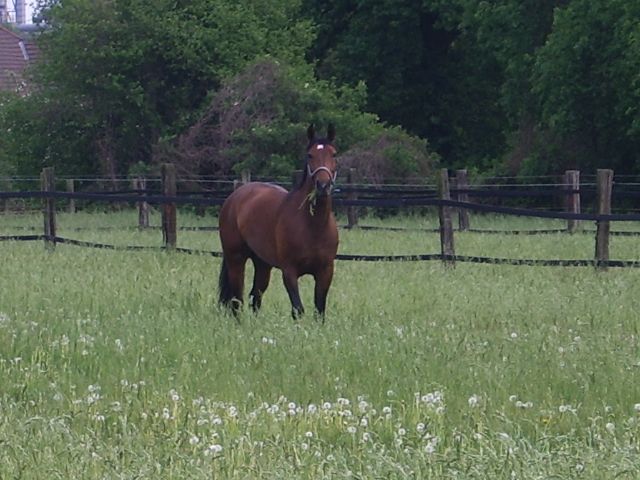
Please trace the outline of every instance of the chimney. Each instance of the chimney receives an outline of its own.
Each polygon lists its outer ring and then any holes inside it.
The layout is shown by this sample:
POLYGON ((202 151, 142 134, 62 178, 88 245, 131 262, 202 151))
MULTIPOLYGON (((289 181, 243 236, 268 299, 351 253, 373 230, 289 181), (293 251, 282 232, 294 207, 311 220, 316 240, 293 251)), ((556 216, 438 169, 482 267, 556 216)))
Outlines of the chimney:
POLYGON ((16 24, 20 25, 26 23, 26 15, 25 0, 15 0, 16 22, 16 24))
POLYGON ((0 23, 6 23, 8 20, 8 14, 6 6, 6 0, 0 0, 0 23))

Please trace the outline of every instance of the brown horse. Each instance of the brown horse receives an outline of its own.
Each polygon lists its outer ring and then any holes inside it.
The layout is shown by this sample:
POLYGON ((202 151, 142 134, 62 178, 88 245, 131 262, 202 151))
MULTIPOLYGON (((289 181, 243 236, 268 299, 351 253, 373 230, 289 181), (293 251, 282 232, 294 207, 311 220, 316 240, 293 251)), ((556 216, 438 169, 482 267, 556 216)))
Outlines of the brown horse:
POLYGON ((338 232, 332 209, 331 193, 335 183, 337 166, 334 146, 335 128, 329 125, 327 137, 323 139, 316 138, 313 124, 307 131, 308 139, 307 156, 301 181, 289 192, 277 185, 257 182, 245 184, 233 192, 224 202, 219 217, 219 230, 223 253, 223 259, 219 283, 219 300, 222 305, 230 306, 236 314, 242 303, 245 265, 248 258, 252 259, 254 267, 254 279, 250 297, 254 311, 260 309, 262 297, 269 284, 271 270, 274 266, 282 271, 284 283, 292 305, 292 314, 295 319, 304 312, 299 293, 298 278, 308 273, 315 278, 314 302, 317 312, 324 318, 327 294, 332 280, 338 244, 338 232))

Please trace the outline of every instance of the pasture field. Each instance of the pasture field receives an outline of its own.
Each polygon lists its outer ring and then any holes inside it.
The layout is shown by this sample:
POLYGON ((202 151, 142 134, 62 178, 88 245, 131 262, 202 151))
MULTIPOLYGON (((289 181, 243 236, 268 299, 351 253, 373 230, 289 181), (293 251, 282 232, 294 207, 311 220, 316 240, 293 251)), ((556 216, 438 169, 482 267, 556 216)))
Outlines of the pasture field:
MULTIPOLYGON (((279 273, 275 270, 260 313, 243 312, 239 322, 216 306, 219 259, 206 255, 98 250, 59 244, 54 253, 46 253, 41 242, 0 242, 0 478, 53 478, 370 479, 579 479, 638 478, 640 470, 640 269, 615 269, 600 273, 589 267, 571 268, 461 264, 450 270, 438 262, 371 263, 338 261, 324 326, 311 313, 294 323, 279 273)), ((517 258, 593 258, 593 234, 511 235, 456 233, 456 249, 459 254, 517 258)), ((106 215, 60 215, 59 236, 122 245, 161 245, 160 231, 136 231, 133 211, 106 215)), ((379 254, 438 253, 440 244, 436 233, 342 230, 340 253, 379 254)), ((562 222, 475 216, 471 223, 478 228, 562 228, 562 222)), ((0 216, 0 235, 27 233, 30 225, 40 234, 40 216, 0 216)), ((218 251, 217 232, 179 232, 178 246, 218 251)), ((640 260, 639 237, 612 237, 611 259, 640 260)), ((435 227, 435 217, 399 217, 362 223, 411 227, 435 227)), ((179 225, 214 225, 216 220, 180 214, 179 225)), ((302 279, 302 299, 311 311, 312 281, 302 279)))

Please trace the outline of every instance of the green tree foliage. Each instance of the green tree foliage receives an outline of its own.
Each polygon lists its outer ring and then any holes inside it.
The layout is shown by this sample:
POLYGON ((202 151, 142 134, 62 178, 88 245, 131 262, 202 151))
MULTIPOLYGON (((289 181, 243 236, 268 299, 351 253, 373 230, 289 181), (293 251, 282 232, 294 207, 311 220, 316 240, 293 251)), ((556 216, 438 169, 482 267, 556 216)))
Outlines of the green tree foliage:
MULTIPOLYGON (((469 62, 488 63, 493 70, 493 82, 480 83, 478 97, 489 103, 493 102, 500 115, 494 128, 501 133, 486 141, 492 143, 494 151, 499 152, 493 158, 493 162, 473 163, 473 167, 482 171, 491 166, 495 174, 505 173, 514 174, 527 169, 533 159, 539 160, 541 146, 546 148, 544 141, 547 137, 541 135, 539 125, 540 111, 538 98, 533 89, 533 72, 538 49, 544 44, 552 28, 554 9, 568 2, 564 0, 501 0, 495 1, 459 0, 457 9, 449 9, 445 23, 460 32, 460 43, 464 42, 469 62)), ((476 132, 476 138, 481 139, 484 128, 483 122, 477 122, 464 129, 463 136, 467 131, 476 132)), ((473 83, 478 80, 478 76, 472 75, 466 82, 473 83)), ((488 109, 484 118, 490 121, 492 111, 488 109)), ((443 8, 449 3, 441 1, 443 8)))
MULTIPOLYGON (((638 77, 640 70, 640 2, 619 0, 573 0, 564 8, 556 10, 553 31, 537 55, 535 68, 534 91, 538 94, 542 108, 541 122, 553 135, 557 162, 567 165, 593 168, 600 167, 614 168, 618 173, 640 172, 638 152, 640 148, 640 82, 638 77)), ((549 168, 548 163, 535 165, 538 169, 549 168)))
MULTIPOLYGON (((44 98, 61 100, 79 115, 93 153, 86 160, 89 166, 100 165, 100 171, 111 175, 126 172, 130 164, 151 159, 152 147, 161 136, 174 133, 188 124, 209 91, 218 87, 224 77, 237 71, 258 55, 270 54, 284 58, 300 58, 312 39, 308 22, 300 21, 294 12, 298 7, 296 0, 282 0, 262 3, 225 0, 181 2, 166 0, 68 0, 51 4, 45 14, 50 27, 39 38, 45 61, 36 73, 44 98)), ((63 153, 49 160, 65 169, 69 167, 63 153)), ((65 122, 67 112, 63 112, 60 122, 65 122)))
POLYGON ((368 108, 380 115, 381 119, 404 126, 410 131, 429 139, 448 166, 465 166, 487 171, 537 174, 559 172, 568 167, 588 169, 607 165, 621 172, 638 172, 638 63, 640 3, 617 0, 494 0, 424 0, 418 3, 401 0, 346 0, 340 1, 306 0, 310 17, 318 22, 319 37, 310 54, 321 76, 351 83, 364 79, 369 91, 368 108))
POLYGON ((398 128, 388 128, 379 123, 376 116, 360 111, 367 97, 362 84, 355 88, 335 86, 331 81, 315 80, 311 66, 305 65, 292 66, 266 57, 256 62, 239 74, 227 80, 212 98, 209 107, 196 123, 175 139, 164 142, 156 152, 156 161, 176 161, 185 174, 236 174, 249 169, 254 175, 273 176, 289 176, 292 170, 300 168, 305 157, 306 130, 310 122, 316 124, 320 134, 330 122, 336 126, 340 165, 356 167, 364 174, 373 175, 378 182, 385 175, 408 176, 415 175, 418 170, 424 175, 430 174, 438 157, 428 151, 426 142, 413 138, 398 128))
POLYGON ((452 20, 459 22, 458 27, 462 34, 478 45, 478 53, 494 58, 497 66, 502 73, 499 92, 499 101, 513 126, 517 127, 518 123, 522 117, 534 114, 536 110, 536 101, 532 92, 531 78, 537 49, 543 45, 552 27, 554 9, 567 1, 529 0, 503 0, 495 1, 459 0, 463 8, 459 17, 452 20))
POLYGON ((366 83, 369 94, 367 108, 378 114, 383 121, 401 125, 411 132, 429 140, 449 165, 483 162, 498 155, 504 142, 502 131, 503 113, 496 100, 502 77, 494 57, 479 49, 474 37, 461 30, 464 2, 381 0, 340 1, 306 0, 306 11, 318 25, 318 39, 310 53, 322 78, 334 78, 352 84, 362 80, 366 83))
POLYGON ((3 100, 0 117, 0 168, 26 172, 45 162, 64 172, 125 173, 134 165, 176 153, 190 170, 227 172, 244 168, 275 174, 290 170, 300 147, 299 134, 310 120, 325 125, 331 120, 338 125, 341 147, 393 152, 398 141, 405 150, 382 156, 395 159, 399 172, 420 168, 409 133, 428 140, 447 167, 469 167, 480 172, 558 173, 568 167, 590 170, 598 166, 611 167, 622 173, 640 172, 640 81, 640 2, 617 0, 331 0, 276 0, 272 2, 217 0, 64 0, 41 0, 49 29, 40 36, 44 62, 36 73, 41 88, 30 97, 3 100), (259 70, 263 58, 279 59, 284 68, 259 70), (385 130, 377 121, 402 128, 385 130))
POLYGON ((64 165, 67 172, 78 174, 96 173, 86 161, 92 155, 91 133, 85 123, 82 109, 73 104, 69 104, 60 99, 50 98, 36 93, 25 97, 6 95, 0 98, 0 127, 2 131, 0 138, 0 174, 33 175, 39 172, 44 166, 57 165, 64 165))

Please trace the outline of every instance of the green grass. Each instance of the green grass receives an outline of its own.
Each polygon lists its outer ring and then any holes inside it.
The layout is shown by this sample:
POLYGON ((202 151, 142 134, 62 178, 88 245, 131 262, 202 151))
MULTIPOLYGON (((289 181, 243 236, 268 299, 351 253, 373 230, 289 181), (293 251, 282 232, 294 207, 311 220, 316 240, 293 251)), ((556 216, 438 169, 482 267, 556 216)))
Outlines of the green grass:
MULTIPOLYGON (((60 245, 49 255, 40 243, 2 242, 0 250, 0 478, 519 478, 636 478, 639 470, 640 348, 638 343, 640 271, 632 269, 552 268, 460 264, 449 270, 437 262, 375 263, 338 262, 325 326, 309 315, 294 323, 280 277, 275 271, 260 314, 243 313, 239 323, 216 305, 218 259, 203 255, 104 251, 60 245)), ((512 236, 458 233, 455 242, 459 254, 519 258, 592 258, 593 235, 512 236)), ((60 217, 60 236, 118 244, 161 245, 161 232, 130 229, 136 215, 125 212, 109 215, 69 215, 60 217), (108 225, 123 227, 106 231, 72 229, 108 225)), ((341 252, 378 254, 437 253, 440 241, 433 232, 341 231, 341 252)), ((481 217, 471 219, 478 228, 555 228, 553 223, 481 217)), ((216 232, 179 232, 179 246, 211 250, 220 248, 216 232)), ((614 237, 611 258, 637 260, 640 253, 634 237, 614 237)), ((0 217, 0 235, 17 232, 20 225, 40 226, 38 217, 0 217)), ((432 228, 435 219, 395 218, 384 221, 370 219, 365 223, 432 228)), ((180 215, 184 225, 214 225, 214 219, 180 215)), ((312 281, 302 280, 302 300, 311 309, 312 281)))

